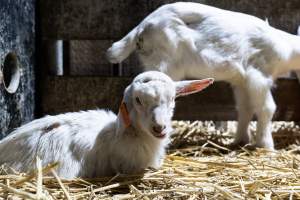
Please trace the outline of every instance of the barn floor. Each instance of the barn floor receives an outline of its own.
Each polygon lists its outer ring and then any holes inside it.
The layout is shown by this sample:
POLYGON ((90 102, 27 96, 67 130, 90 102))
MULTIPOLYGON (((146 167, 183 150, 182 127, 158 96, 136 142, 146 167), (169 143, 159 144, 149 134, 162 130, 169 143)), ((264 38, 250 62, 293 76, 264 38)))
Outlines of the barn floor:
MULTIPOLYGON (((215 124, 211 122, 181 122, 173 122, 177 132, 173 135, 171 146, 162 168, 158 170, 148 169, 144 175, 138 176, 131 176, 119 175, 112 178, 105 178, 89 180, 85 179, 67 180, 62 180, 55 176, 54 165, 40 170, 30 175, 20 174, 12 170, 2 169, 0 177, 0 199, 146 199, 187 199, 191 200, 204 199, 300 199, 300 127, 293 123, 279 122, 273 122, 275 144, 278 151, 272 152, 263 149, 249 150, 244 148, 233 151, 226 148, 232 141, 232 136, 236 127, 235 122, 231 122, 215 124), (49 172, 55 177, 42 176, 42 170, 44 174, 49 172), (217 131, 215 126, 219 126, 217 131)), ((253 123, 250 131, 255 132, 253 123)))

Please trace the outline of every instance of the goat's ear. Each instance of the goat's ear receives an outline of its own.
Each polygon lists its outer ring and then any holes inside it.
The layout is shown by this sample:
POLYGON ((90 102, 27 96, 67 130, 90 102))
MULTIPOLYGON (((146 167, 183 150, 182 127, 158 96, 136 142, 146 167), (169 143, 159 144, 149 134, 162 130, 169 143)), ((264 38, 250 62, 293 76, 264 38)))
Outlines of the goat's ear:
POLYGON ((212 78, 209 78, 201 80, 197 80, 181 81, 175 82, 176 86, 176 98, 182 96, 184 96, 199 92, 207 87, 213 83, 214 79, 212 78))

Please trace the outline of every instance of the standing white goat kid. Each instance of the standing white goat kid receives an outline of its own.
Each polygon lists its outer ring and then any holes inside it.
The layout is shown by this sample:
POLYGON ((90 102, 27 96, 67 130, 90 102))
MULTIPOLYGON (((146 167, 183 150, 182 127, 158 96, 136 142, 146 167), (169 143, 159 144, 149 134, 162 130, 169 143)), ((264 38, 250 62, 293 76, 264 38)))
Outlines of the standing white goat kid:
POLYGON ((155 72, 146 72, 137 76, 130 85, 126 88, 118 116, 109 111, 101 110, 63 114, 55 116, 47 116, 43 118, 35 120, 17 129, 0 142, 0 165, 5 163, 9 166, 20 171, 28 171, 33 168, 36 156, 39 156, 43 161, 43 165, 59 161, 58 174, 63 178, 108 176, 117 173, 138 173, 148 167, 159 168, 165 155, 165 149, 169 142, 169 137, 172 130, 171 121, 175 104, 175 97, 186 95, 200 91, 212 83, 212 79, 173 82, 168 76, 162 73, 153 71, 155 72))
POLYGON ((257 117, 257 123, 256 146, 273 149, 274 147, 271 131, 271 120, 276 108, 270 89, 273 81, 278 75, 294 69, 300 69, 300 37, 275 29, 259 18, 240 13, 228 11, 196 3, 181 2, 162 6, 148 16, 136 27, 122 39, 111 46, 108 50, 107 55, 109 60, 114 63, 120 63, 136 49, 146 70, 159 70, 171 76, 175 81, 188 77, 211 77, 229 82, 233 86, 238 110, 238 127, 235 139, 235 144, 244 145, 250 142, 248 125, 255 113, 257 117))

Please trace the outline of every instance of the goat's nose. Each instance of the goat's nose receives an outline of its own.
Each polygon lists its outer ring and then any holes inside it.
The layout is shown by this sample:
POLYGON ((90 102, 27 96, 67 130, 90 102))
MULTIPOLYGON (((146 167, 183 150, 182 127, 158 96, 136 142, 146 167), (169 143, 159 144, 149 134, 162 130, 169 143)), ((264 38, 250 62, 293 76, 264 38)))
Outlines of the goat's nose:
POLYGON ((163 131, 166 127, 165 125, 154 125, 153 127, 153 131, 157 133, 162 133, 163 131))

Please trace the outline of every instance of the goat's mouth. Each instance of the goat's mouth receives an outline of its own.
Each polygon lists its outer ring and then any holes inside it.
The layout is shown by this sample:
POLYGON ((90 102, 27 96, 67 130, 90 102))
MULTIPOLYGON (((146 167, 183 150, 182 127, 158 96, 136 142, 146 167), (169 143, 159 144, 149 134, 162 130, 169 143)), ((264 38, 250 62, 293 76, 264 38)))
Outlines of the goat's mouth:
POLYGON ((163 130, 157 130, 153 129, 152 131, 152 135, 157 138, 162 139, 166 137, 167 133, 167 131, 163 130))
POLYGON ((161 139, 165 138, 167 134, 163 132, 160 133, 152 132, 152 135, 157 138, 161 139))

